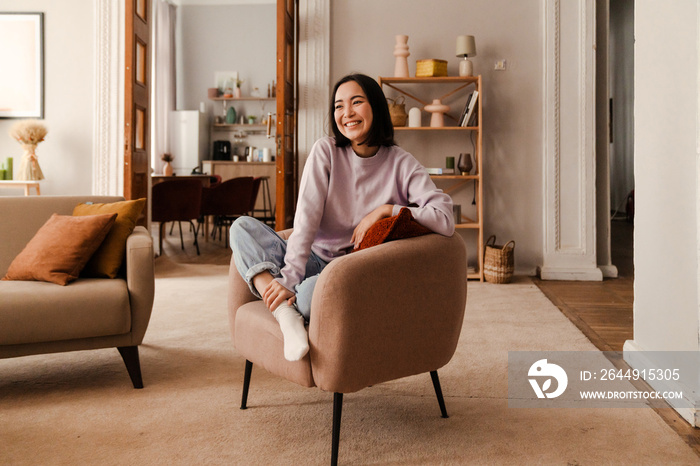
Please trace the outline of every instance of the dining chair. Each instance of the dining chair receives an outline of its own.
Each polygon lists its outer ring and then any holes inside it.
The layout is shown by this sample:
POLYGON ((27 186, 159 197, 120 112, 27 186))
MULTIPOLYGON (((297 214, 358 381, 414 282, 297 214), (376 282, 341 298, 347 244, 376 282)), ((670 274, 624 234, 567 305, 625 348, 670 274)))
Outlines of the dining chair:
POLYGON ((218 230, 220 241, 222 233, 222 227, 225 231, 225 244, 227 248, 229 244, 228 237, 228 230, 232 222, 236 218, 249 214, 255 181, 253 177, 237 177, 223 182, 212 188, 207 188, 203 189, 200 214, 198 227, 205 221, 207 216, 212 216, 214 220, 214 229, 211 236, 214 238, 218 230))
MULTIPOLYGON (((163 254, 163 242, 164 230, 166 222, 175 221, 180 222, 184 221, 188 222, 193 230, 197 232, 193 222, 200 217, 202 189, 202 184, 200 180, 192 179, 175 179, 156 184, 152 188, 152 221, 160 223, 159 228, 159 254, 163 254)), ((194 243, 198 256, 200 253, 197 236, 195 233, 194 243)), ((184 241, 181 227, 180 230, 181 247, 184 251, 184 241)))

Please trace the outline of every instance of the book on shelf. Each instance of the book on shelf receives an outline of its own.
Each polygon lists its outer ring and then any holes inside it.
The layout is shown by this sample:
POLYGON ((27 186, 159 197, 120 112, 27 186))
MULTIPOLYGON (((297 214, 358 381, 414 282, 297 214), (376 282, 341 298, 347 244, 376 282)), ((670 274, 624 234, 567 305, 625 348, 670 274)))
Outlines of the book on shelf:
POLYGON ((468 126, 469 123, 475 113, 476 108, 478 99, 478 91, 474 90, 471 94, 467 104, 466 112, 463 116, 462 120, 460 121, 460 125, 464 127, 468 126))
POLYGON ((461 123, 463 123, 469 108, 470 102, 472 98, 473 94, 473 92, 471 92, 467 97, 467 99, 458 121, 459 126, 465 126, 461 123))
POLYGON ((442 175, 443 173, 443 169, 439 168, 432 168, 426 167, 426 170, 429 175, 442 175))
POLYGON ((470 127, 474 127, 478 126, 479 122, 478 121, 478 112, 474 111, 466 126, 470 127))

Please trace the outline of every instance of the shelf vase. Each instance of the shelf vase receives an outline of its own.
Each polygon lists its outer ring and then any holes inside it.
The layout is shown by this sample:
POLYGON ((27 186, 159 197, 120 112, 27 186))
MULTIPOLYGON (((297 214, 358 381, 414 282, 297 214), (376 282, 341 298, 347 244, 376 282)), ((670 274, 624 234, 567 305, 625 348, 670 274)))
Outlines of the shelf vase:
POLYGON ((172 176, 173 174, 173 168, 170 162, 165 162, 165 164, 163 168, 163 175, 166 176, 172 176))
POLYGON ((444 114, 449 111, 450 107, 441 103, 440 99, 434 99, 432 103, 424 107, 426 111, 431 112, 431 118, 430 127, 444 127, 444 114))
POLYGON ((226 115, 226 124, 234 124, 236 121, 236 113, 235 108, 232 106, 228 108, 226 115))
POLYGON ((472 162, 470 153, 460 153, 457 166, 463 176, 469 175, 473 167, 473 163, 472 162))
POLYGON ((408 36, 406 35, 395 35, 396 43, 394 48, 395 64, 394 77, 409 77, 408 63, 407 58, 410 54, 408 44, 407 46, 408 36))

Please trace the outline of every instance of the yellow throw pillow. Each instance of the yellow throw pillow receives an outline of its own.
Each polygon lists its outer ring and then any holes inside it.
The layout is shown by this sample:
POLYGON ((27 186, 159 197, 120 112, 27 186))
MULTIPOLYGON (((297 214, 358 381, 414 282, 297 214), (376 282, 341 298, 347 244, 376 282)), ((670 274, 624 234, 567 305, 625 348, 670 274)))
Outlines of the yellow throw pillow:
POLYGON ((133 232, 138 218, 143 210, 147 199, 143 199, 116 202, 112 203, 80 204, 74 208, 73 215, 79 216, 116 213, 117 217, 114 225, 102 244, 89 261, 81 273, 82 277, 113 278, 117 277, 125 257, 126 242, 129 235, 133 232))
POLYGON ((53 214, 12 262, 3 280, 20 280, 43 281, 64 285, 76 279, 87 262, 103 241, 115 222, 116 214, 97 215, 82 217, 77 217, 53 214))

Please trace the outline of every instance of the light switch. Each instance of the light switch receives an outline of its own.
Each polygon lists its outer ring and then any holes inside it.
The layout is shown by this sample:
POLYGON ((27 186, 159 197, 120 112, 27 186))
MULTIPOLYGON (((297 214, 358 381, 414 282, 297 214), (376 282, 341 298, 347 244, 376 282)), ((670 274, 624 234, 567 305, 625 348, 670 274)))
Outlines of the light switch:
POLYGON ((504 59, 500 59, 495 62, 494 70, 506 70, 506 60, 504 59))

